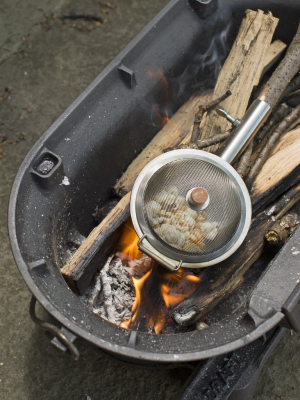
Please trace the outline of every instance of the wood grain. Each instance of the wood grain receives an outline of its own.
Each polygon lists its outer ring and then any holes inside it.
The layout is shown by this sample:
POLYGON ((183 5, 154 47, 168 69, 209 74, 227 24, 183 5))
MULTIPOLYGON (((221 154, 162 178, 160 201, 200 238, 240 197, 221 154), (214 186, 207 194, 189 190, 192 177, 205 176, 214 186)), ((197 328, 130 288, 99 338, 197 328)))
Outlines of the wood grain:
MULTIPOLYGON (((228 89, 232 91, 232 95, 222 103, 222 106, 228 113, 236 118, 242 118, 246 112, 253 87, 259 84, 274 32, 279 20, 270 13, 266 14, 260 10, 256 12, 251 10, 247 10, 237 37, 219 75, 214 91, 214 97, 218 97, 228 89)), ((215 111, 211 111, 202 121, 201 126, 201 139, 214 136, 223 132, 229 129, 231 125, 226 119, 220 116, 215 111)), ((215 152, 218 149, 219 145, 215 145, 208 149, 215 152)))

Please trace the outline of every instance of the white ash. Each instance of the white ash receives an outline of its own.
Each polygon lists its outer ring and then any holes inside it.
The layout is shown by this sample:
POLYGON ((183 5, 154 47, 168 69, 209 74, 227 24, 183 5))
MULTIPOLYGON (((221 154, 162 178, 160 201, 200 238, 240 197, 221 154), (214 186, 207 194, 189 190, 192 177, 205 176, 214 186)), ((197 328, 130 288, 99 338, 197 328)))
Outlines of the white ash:
POLYGON ((199 321, 198 323, 197 321, 196 328, 197 330, 201 330, 205 329, 209 327, 209 325, 208 325, 204 322, 203 321, 199 321))
POLYGON ((75 253, 78 248, 79 248, 86 238, 78 232, 75 228, 71 228, 68 232, 66 242, 67 248, 63 256, 63 265, 66 265, 71 259, 75 253))
POLYGON ((64 177, 61 184, 67 186, 71 185, 70 184, 70 182, 67 176, 64 176, 64 177))
POLYGON ((118 325, 125 320, 131 320, 131 311, 135 296, 135 292, 130 272, 130 268, 126 266, 118 256, 114 255, 108 259, 102 270, 98 273, 94 279, 93 284, 86 293, 83 299, 94 313, 110 322, 118 325))

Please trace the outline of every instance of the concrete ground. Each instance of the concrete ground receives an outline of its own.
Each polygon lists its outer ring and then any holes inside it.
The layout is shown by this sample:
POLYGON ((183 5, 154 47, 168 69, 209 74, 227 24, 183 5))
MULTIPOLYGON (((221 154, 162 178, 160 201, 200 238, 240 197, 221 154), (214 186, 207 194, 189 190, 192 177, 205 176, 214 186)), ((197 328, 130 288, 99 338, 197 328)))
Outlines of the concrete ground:
MULTIPOLYGON (((52 347, 42 331, 31 322, 28 311, 30 294, 18 271, 11 253, 7 229, 7 210, 10 192, 14 177, 24 157, 34 143, 80 93, 161 8, 166 4, 168 0, 110 0, 117 8, 104 7, 108 13, 104 25, 74 21, 63 24, 60 20, 52 17, 73 11, 100 12, 100 2, 89 0, 1 0, 0 5, 0 144, 0 158, 0 249, 1 253, 0 268, 1 283, 0 290, 0 399, 5 400, 70 400, 101 399, 105 400, 136 399, 171 399, 187 377, 189 372, 185 370, 163 371, 146 371, 117 364, 99 354, 86 343, 78 343, 81 356, 80 362, 75 363, 52 347), (26 140, 22 140, 20 133, 25 133, 26 140)), ((269 360, 260 378, 254 400, 300 399, 300 337, 289 332, 269 360)), ((45 319, 45 312, 39 308, 37 313, 45 319)))

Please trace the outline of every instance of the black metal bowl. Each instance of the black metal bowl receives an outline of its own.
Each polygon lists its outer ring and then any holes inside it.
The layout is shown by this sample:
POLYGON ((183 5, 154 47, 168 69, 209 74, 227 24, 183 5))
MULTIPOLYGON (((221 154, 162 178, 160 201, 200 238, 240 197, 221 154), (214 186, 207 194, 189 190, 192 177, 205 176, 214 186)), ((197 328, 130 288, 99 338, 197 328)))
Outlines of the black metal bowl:
POLYGON ((159 129, 148 110, 153 100, 159 103, 164 97, 158 81, 148 76, 146 71, 161 69, 170 83, 170 91, 173 95, 169 105, 174 113, 195 90, 205 90, 213 86, 216 78, 215 68, 210 65, 203 65, 186 81, 179 80, 188 65, 195 69, 201 57, 209 48, 212 38, 228 27, 227 51, 223 46, 219 62, 223 61, 234 39, 246 7, 270 10, 281 19, 275 36, 288 43, 296 32, 300 12, 300 4, 297 0, 249 1, 214 0, 206 6, 196 1, 172 0, 157 16, 131 43, 89 86, 46 132, 31 150, 22 164, 15 180, 10 199, 9 216, 9 231, 13 253, 23 278, 36 299, 63 327, 70 331, 106 352, 125 360, 143 363, 175 363, 203 359, 239 348, 263 335, 279 322, 282 316, 275 314, 256 329, 252 318, 243 318, 246 309, 237 307, 234 313, 204 330, 172 335, 156 335, 126 331, 99 318, 90 312, 66 284, 59 270, 62 265, 62 256, 67 230, 74 227, 86 237, 94 226, 92 215, 97 203, 105 203, 111 196, 111 188, 134 157, 148 143, 159 129), (71 184, 67 187, 61 183, 65 175, 71 184), (200 82, 197 87, 193 86, 194 81, 200 82))

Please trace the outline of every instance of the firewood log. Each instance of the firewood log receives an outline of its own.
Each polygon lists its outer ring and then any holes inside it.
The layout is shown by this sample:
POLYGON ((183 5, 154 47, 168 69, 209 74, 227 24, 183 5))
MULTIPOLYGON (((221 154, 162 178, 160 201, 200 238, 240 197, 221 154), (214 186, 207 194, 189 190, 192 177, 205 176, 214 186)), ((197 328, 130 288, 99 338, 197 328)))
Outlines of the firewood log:
POLYGON ((272 108, 276 105, 278 101, 288 84, 300 69, 300 24, 299 24, 297 32, 292 42, 289 47, 285 57, 277 68, 268 82, 260 96, 260 98, 268 103, 272 108))
MULTIPOLYGON (((258 85, 264 68, 264 63, 275 30, 278 23, 278 19, 273 17, 271 13, 267 14, 260 10, 256 12, 251 10, 247 10, 238 35, 227 58, 219 75, 214 91, 214 96, 218 97, 227 89, 231 90, 232 94, 229 98, 222 103, 222 106, 228 113, 236 118, 242 118, 248 106, 249 100, 254 86, 258 85)), ((201 139, 208 138, 227 131, 231 126, 229 122, 224 118, 219 116, 214 110, 210 114, 203 118, 201 125, 201 139)), ((219 145, 215 145, 207 150, 214 152, 218 149, 219 145)))
POLYGON ((118 228, 128 219, 129 215, 130 192, 122 199, 119 202, 100 224, 95 228, 93 230, 75 253, 71 259, 61 270, 62 275, 70 287, 77 293, 84 293, 100 264, 105 261, 109 252, 113 250, 119 237, 120 231, 118 228), (99 248, 101 248, 101 251, 99 255, 99 248))
POLYGON ((253 212, 255 214, 265 209, 268 204, 285 190, 299 181, 300 175, 300 162, 299 158, 300 138, 300 128, 298 128, 285 134, 274 149, 271 156, 265 163, 253 184, 253 191, 251 196, 252 200, 253 212))

